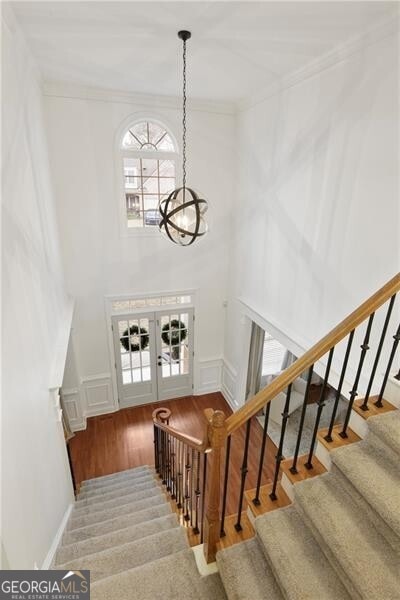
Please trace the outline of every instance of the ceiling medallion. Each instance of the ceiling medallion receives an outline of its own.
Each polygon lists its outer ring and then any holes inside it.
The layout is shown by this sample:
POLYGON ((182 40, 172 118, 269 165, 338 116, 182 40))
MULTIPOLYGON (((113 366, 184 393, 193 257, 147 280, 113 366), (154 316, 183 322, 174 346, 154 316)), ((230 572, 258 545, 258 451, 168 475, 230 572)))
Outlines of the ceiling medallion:
POLYGON ((206 200, 200 198, 197 193, 190 188, 186 186, 186 105, 187 101, 186 90, 186 42, 191 36, 191 32, 187 31, 179 31, 178 36, 183 42, 183 113, 182 126, 183 134, 182 153, 183 157, 182 168, 183 173, 182 180, 182 186, 171 192, 168 197, 160 201, 159 210, 161 218, 159 225, 160 230, 174 243, 184 246, 191 245, 197 239, 203 236, 207 233, 208 228, 204 218, 204 215, 208 207, 206 200))

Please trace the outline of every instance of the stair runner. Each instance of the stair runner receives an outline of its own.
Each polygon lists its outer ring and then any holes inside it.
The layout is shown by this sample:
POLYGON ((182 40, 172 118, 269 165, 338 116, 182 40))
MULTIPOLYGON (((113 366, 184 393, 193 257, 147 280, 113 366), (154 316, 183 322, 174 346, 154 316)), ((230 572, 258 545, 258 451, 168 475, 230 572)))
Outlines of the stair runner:
POLYGON ((218 600, 227 598, 231 600, 354 600, 400 600, 400 468, 400 411, 395 411, 368 419, 369 434, 363 441, 331 451, 333 468, 326 474, 295 484, 295 502, 289 506, 255 518, 255 538, 218 552, 217 557, 218 572, 207 576, 200 576, 184 530, 179 524, 151 468, 145 466, 84 482, 54 561, 53 568, 73 570, 91 569, 91 600, 187 600, 191 599, 218 600))

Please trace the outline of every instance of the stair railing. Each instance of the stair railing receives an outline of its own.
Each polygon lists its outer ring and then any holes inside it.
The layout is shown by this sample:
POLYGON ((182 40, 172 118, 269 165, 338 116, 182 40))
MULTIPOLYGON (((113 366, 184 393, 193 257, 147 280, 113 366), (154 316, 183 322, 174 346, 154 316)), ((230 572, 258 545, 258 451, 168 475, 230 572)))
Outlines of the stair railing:
POLYGON ((155 469, 177 507, 180 511, 186 524, 192 529, 194 535, 199 535, 199 542, 204 545, 204 552, 207 562, 215 561, 216 545, 219 539, 220 506, 220 470, 221 454, 226 440, 225 421, 225 416, 222 411, 210 409, 204 410, 205 424, 203 439, 198 439, 178 431, 169 425, 171 410, 164 408, 160 408, 153 411, 155 469))
MULTIPOLYGON (((214 561, 219 539, 225 535, 225 521, 228 491, 230 482, 230 453, 232 436, 241 428, 245 429, 242 457, 235 529, 239 532, 242 528, 242 511, 247 478, 252 419, 264 410, 263 433, 258 464, 256 488, 253 503, 259 506, 262 481, 266 474, 264 470, 271 402, 284 392, 285 396, 278 450, 275 457, 271 489, 269 496, 272 501, 278 500, 277 488, 281 472, 293 384, 298 377, 306 377, 306 385, 294 453, 291 459, 290 473, 297 474, 304 426, 310 395, 314 365, 326 357, 325 371, 317 402, 317 409, 310 443, 307 450, 304 466, 310 470, 314 467, 314 457, 317 435, 325 403, 325 394, 337 345, 347 338, 345 354, 341 365, 338 385, 327 432, 325 438, 328 443, 333 441, 332 435, 350 356, 355 351, 353 342, 357 328, 366 322, 359 353, 357 369, 349 395, 349 402, 339 435, 346 439, 350 417, 357 396, 367 354, 370 348, 375 312, 387 303, 385 317, 368 382, 367 391, 359 408, 364 411, 370 410, 371 402, 377 407, 382 407, 385 388, 400 340, 400 323, 395 331, 379 394, 375 396, 370 395, 391 321, 396 294, 400 291, 400 272, 379 290, 244 405, 226 419, 222 412, 207 409, 205 413, 208 425, 202 440, 198 440, 169 427, 170 410, 159 409, 153 413, 155 437, 155 460, 156 468, 167 488, 182 506, 189 520, 192 494, 190 484, 183 484, 183 472, 188 482, 193 471, 193 461, 187 453, 188 448, 200 457, 204 469, 194 494, 201 489, 202 509, 196 508, 195 513, 201 524, 201 537, 207 562, 214 561), (223 461, 224 465, 223 481, 221 486, 221 465, 223 461), (209 478, 207 482, 207 461, 210 461, 209 478), (225 446, 225 457, 222 462, 222 450, 225 446)), ((200 471, 197 467, 197 478, 200 471)))

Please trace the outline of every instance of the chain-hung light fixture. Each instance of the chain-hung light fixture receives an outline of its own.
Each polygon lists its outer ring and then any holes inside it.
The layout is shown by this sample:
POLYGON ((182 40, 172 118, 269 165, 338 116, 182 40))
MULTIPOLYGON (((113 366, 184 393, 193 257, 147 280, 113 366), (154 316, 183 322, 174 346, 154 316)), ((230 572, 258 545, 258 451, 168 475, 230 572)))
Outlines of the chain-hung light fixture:
POLYGON ((185 246, 191 245, 197 239, 205 235, 208 229, 204 217, 208 207, 206 200, 200 198, 194 190, 186 186, 186 106, 187 102, 186 87, 186 42, 191 36, 191 32, 182 30, 178 32, 178 36, 183 42, 183 114, 182 127, 183 131, 182 154, 183 158, 182 167, 183 171, 182 182, 182 186, 171 192, 168 197, 160 201, 159 210, 161 216, 159 226, 161 231, 165 233, 171 241, 180 245, 185 246))

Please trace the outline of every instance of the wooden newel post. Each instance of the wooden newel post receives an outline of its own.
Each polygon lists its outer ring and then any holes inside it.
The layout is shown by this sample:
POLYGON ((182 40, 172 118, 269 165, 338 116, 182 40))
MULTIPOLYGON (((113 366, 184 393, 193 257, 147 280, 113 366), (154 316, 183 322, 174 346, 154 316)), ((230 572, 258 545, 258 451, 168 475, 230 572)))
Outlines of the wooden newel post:
POLYGON ((205 414, 208 421, 208 440, 211 451, 208 455, 209 461, 209 476, 207 490, 204 530, 204 554, 207 563, 214 562, 217 550, 217 543, 220 538, 220 497, 221 489, 220 476, 221 456, 225 443, 227 435, 225 421, 225 414, 219 410, 206 409, 205 414))

